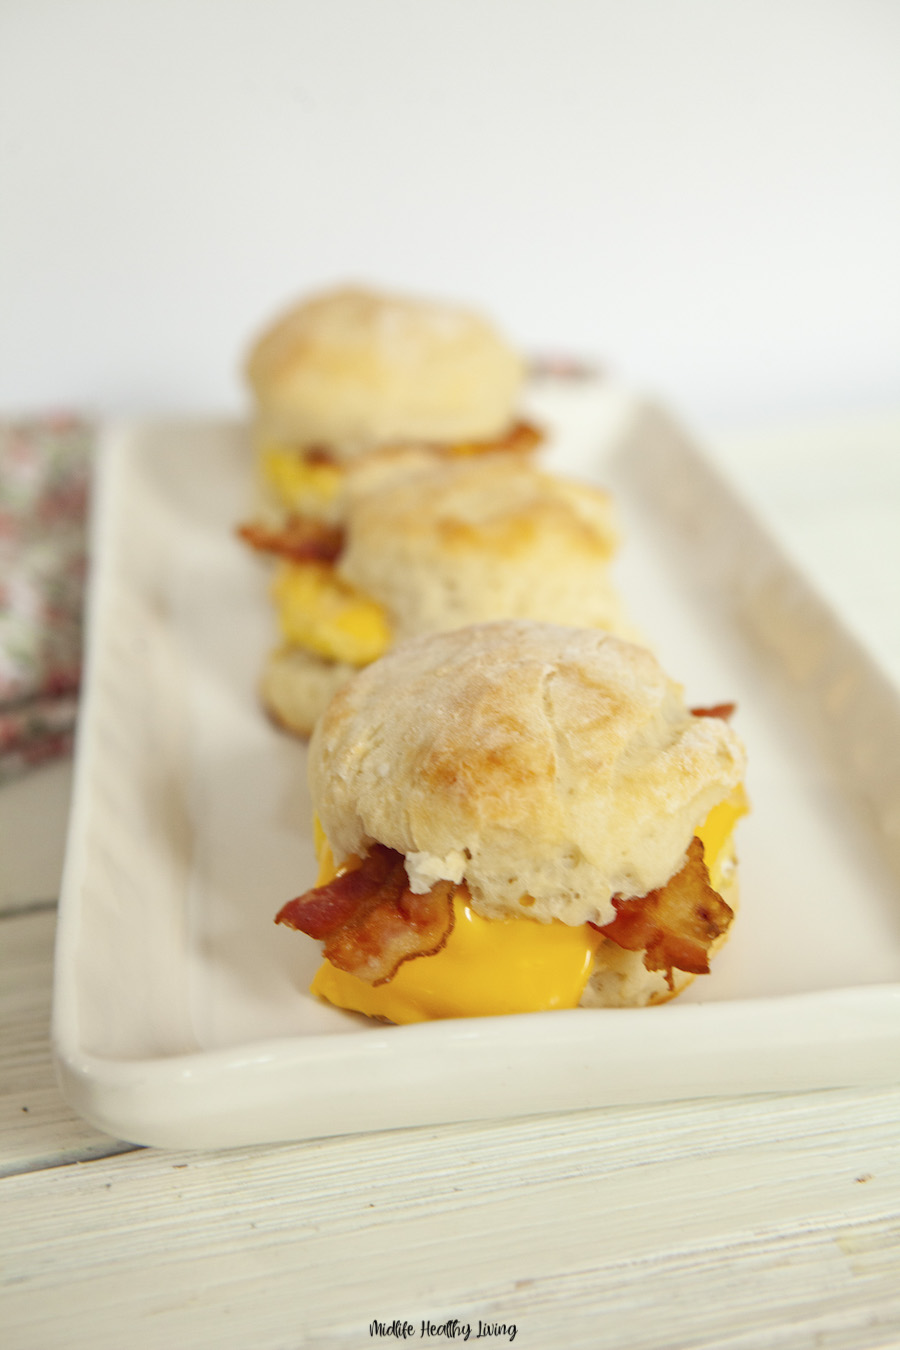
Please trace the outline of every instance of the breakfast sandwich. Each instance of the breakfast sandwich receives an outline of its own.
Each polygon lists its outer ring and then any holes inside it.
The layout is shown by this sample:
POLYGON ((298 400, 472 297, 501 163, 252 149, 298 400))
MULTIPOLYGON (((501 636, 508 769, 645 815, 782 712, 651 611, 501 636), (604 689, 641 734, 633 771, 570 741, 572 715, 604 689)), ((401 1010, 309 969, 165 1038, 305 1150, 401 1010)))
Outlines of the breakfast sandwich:
POLYGON ((349 286, 317 295, 291 308, 261 335, 249 352, 245 371, 255 404, 254 433, 261 476, 270 509, 330 520, 340 519, 345 470, 362 456, 387 452, 391 461, 448 455, 469 455, 498 450, 529 454, 541 439, 539 431, 519 417, 517 408, 524 377, 523 360, 488 322, 468 309, 349 286))
POLYGON ((416 473, 372 485, 351 498, 342 527, 295 519, 282 530, 245 535, 259 547, 281 555, 272 587, 283 642, 268 659, 262 682, 263 703, 276 721, 297 734, 307 735, 331 696, 357 669, 382 656, 396 641, 497 618, 529 618, 622 631, 627 625, 610 573, 618 538, 611 499, 602 489, 552 476, 517 458, 495 454, 437 462, 416 473))
POLYGON ((526 620, 482 624, 411 640, 359 673, 340 690, 321 719, 310 744, 309 772, 321 868, 316 887, 284 905, 275 920, 324 943, 324 960, 310 988, 333 1005, 396 1023, 590 1006, 642 1006, 667 1000, 704 972, 731 928, 736 902, 735 823, 748 807, 742 790, 745 754, 724 707, 692 710, 649 651, 604 632, 526 620))

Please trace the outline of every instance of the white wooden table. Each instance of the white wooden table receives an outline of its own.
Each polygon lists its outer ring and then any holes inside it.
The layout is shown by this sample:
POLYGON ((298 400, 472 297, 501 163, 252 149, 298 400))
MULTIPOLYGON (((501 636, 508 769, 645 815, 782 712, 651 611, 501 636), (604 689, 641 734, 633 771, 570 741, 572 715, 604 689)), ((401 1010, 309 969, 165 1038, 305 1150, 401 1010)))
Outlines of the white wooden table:
MULTIPOLYGON (((884 1347, 900 1345, 900 1064, 897 1087, 688 1102, 409 1130, 208 1154, 139 1149, 100 1134, 75 1116, 56 1092, 48 1039, 55 911, 70 780, 69 766, 56 764, 0 790, 0 1345, 6 1350, 203 1347, 255 1350, 359 1346, 398 1339, 370 1334, 372 1322, 411 1324, 410 1343, 440 1346, 483 1324, 498 1331, 485 1344, 514 1343, 530 1347, 884 1347)), ((857 427, 855 456, 848 462, 839 429, 722 448, 739 480, 805 565, 896 679, 900 676, 900 418, 857 427)))

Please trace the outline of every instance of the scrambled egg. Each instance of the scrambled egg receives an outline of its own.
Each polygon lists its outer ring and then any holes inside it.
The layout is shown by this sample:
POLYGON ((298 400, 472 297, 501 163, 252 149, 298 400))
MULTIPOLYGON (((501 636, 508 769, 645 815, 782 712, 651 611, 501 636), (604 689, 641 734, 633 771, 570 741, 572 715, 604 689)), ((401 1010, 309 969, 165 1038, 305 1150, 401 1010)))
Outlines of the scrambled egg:
POLYGON ((343 478, 343 470, 338 464, 327 460, 307 459, 295 449, 277 444, 267 444, 261 450, 261 464, 263 477, 283 503, 295 512, 317 516, 337 497, 343 478))
POLYGON ((275 575, 272 590, 282 633, 287 642, 310 651, 321 657, 359 667, 369 664, 383 654, 390 645, 391 633, 386 614, 381 606, 341 579, 330 564, 317 562, 285 563, 280 565, 275 575))

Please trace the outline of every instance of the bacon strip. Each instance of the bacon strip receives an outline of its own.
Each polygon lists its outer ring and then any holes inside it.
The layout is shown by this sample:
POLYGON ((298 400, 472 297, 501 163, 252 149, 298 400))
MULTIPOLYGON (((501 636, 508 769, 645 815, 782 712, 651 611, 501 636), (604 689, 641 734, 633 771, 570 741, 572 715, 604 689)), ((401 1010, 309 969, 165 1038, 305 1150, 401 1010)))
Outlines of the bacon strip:
POLYGON ((328 446, 323 444, 314 444, 304 447, 300 452, 301 457, 308 465, 333 465, 338 462, 336 453, 328 446))
POLYGON ((426 894, 411 893, 402 854, 377 843, 356 870, 347 871, 323 886, 316 887, 284 905, 274 920, 324 942, 324 955, 331 964, 371 984, 380 986, 393 978, 403 961, 435 954, 444 946, 454 925, 453 897, 456 887, 452 882, 440 881, 426 894))
POLYGON ((296 562, 316 561, 330 563, 335 561, 343 550, 344 536, 341 527, 297 514, 291 514, 280 528, 274 528, 258 522, 252 522, 239 526, 237 530, 238 535, 257 551, 272 553, 296 562))
POLYGON ((625 899, 615 897, 616 918, 598 929, 606 937, 627 950, 644 951, 644 964, 648 970, 664 971, 670 990, 674 988, 673 969, 696 974, 709 973, 709 951, 716 939, 726 932, 734 916, 730 907, 710 885, 701 840, 693 837, 685 866, 662 887, 642 897, 625 899))
POLYGON ((503 452, 526 453, 532 450, 544 440, 544 433, 532 423, 522 420, 516 422, 502 435, 490 440, 467 442, 450 446, 450 454, 463 456, 494 452, 503 452))
POLYGON ((703 707, 695 707, 690 709, 693 716, 698 717, 716 718, 728 721, 735 711, 737 705, 733 702, 703 707))

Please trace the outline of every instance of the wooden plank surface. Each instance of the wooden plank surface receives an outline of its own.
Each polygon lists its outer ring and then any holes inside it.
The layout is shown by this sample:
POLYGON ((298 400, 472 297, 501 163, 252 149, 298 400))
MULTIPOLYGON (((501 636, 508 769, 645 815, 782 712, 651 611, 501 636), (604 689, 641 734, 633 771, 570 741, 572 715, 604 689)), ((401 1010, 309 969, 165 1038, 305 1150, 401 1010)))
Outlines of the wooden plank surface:
POLYGON ((3 1276, 0 1309, 4 1350, 176 1345, 270 1349, 372 1345, 370 1322, 408 1318, 420 1345, 446 1345, 446 1336, 420 1336, 422 1322, 517 1325, 516 1344, 534 1347, 838 1346, 850 1350, 900 1343, 900 1090, 824 1093, 613 1110, 326 1140, 287 1146, 202 1154, 139 1150, 115 1156, 117 1144, 74 1117, 56 1091, 47 1039, 54 911, 44 907, 0 919, 0 1084, 0 1247, 3 1276))
POLYGON ((0 917, 0 1176, 103 1155, 124 1147, 79 1118, 65 1103, 56 1085, 49 1040, 53 952, 56 912, 54 905, 40 903, 0 917))
POLYGON ((5 1245, 4 1345, 17 1347, 198 1346, 269 1348, 364 1344, 373 1318, 517 1322, 517 1343, 528 1346, 889 1345, 900 1341, 900 1094, 897 1090, 712 1102, 408 1131, 214 1154, 170 1154, 154 1150, 4 1179, 0 1215, 5 1245))

